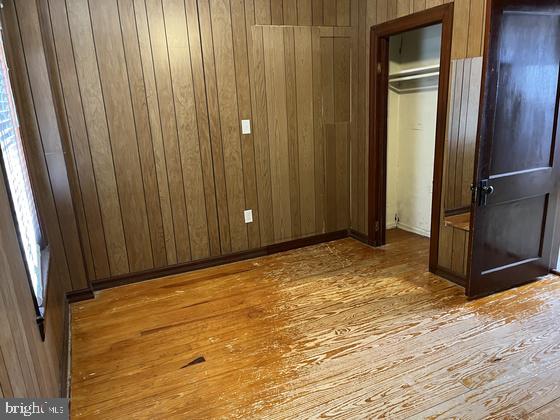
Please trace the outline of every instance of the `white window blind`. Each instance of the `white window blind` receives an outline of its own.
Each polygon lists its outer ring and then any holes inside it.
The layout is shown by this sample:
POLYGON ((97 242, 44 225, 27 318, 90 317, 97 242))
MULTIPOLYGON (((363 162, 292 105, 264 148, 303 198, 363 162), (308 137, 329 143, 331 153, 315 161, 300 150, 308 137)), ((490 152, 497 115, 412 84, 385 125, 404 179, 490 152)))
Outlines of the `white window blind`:
POLYGON ((43 306, 43 288, 41 270, 41 234, 34 200, 20 134, 19 125, 14 102, 13 94, 10 84, 3 42, 0 41, 0 148, 10 192, 16 217, 17 224, 33 288, 39 307, 43 306))

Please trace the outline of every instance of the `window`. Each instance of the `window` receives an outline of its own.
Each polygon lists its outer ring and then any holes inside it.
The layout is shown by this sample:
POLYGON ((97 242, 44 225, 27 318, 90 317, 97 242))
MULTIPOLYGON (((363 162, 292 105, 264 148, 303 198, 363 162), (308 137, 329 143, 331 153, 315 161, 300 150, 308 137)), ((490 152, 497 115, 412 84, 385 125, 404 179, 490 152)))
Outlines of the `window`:
POLYGON ((10 83, 4 47, 0 39, 0 148, 4 170, 15 216, 22 249, 25 258, 31 285, 35 296, 39 316, 43 316, 44 302, 44 287, 41 266, 41 245, 42 241, 40 226, 38 220, 35 202, 32 192, 28 170, 23 148, 15 106, 13 94, 10 83))

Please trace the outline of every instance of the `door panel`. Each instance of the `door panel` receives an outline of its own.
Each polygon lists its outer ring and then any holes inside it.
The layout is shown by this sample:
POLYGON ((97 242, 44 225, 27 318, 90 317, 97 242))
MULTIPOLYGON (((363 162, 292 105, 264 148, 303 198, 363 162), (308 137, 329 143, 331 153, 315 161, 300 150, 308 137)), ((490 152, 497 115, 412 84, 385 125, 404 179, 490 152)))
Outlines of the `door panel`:
POLYGON ((509 288, 535 279, 548 273, 551 266, 551 246, 556 210, 559 168, 557 141, 560 59, 560 0, 548 0, 537 2, 526 0, 493 0, 490 9, 490 36, 485 54, 485 72, 475 185, 477 189, 472 207, 473 225, 471 262, 467 290, 468 296, 478 296, 509 288))
POLYGON ((560 45, 560 16, 556 15, 552 16, 506 11, 502 19, 502 35, 499 69, 499 92, 496 103, 496 117, 494 131, 494 138, 508 138, 508 141, 497 141, 493 149, 490 175, 499 174, 549 166, 552 146, 558 77, 558 60, 560 45), (528 142, 527 138, 537 138, 539 142, 528 142), (517 158, 511 160, 512 155, 517 158))

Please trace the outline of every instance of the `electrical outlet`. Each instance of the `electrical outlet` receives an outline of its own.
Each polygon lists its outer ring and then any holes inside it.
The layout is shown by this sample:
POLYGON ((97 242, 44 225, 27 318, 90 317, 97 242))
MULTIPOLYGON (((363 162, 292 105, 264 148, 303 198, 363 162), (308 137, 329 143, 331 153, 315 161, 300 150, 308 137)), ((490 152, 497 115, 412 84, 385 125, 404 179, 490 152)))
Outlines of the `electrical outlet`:
POLYGON ((251 223, 253 222, 253 218, 252 211, 251 209, 244 211, 244 216, 245 222, 246 224, 251 223))
POLYGON ((251 127, 250 120, 242 120, 241 122, 242 134, 246 135, 251 133, 251 127))

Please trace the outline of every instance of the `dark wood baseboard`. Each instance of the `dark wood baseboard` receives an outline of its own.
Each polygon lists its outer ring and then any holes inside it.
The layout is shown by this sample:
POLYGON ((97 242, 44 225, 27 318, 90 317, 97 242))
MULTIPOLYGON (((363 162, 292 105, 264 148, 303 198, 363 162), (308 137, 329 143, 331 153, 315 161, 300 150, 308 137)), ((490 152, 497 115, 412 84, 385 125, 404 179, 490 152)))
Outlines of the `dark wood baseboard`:
POLYGON ((369 239, 368 235, 360 232, 353 229, 349 229, 348 232, 348 236, 363 243, 367 245, 372 245, 369 240, 369 239))
POLYGON ((433 272, 437 275, 446 279, 462 287, 466 287, 466 279, 444 268, 440 267, 437 267, 433 272))
POLYGON ((70 333, 69 329, 70 327, 70 309, 69 304, 67 299, 65 299, 64 306, 64 318, 63 345, 60 370, 61 371, 60 375, 60 398, 67 398, 70 390, 68 385, 69 373, 68 369, 69 359, 70 333))
POLYGON ((94 292, 92 288, 90 287, 91 288, 80 289, 72 291, 66 293, 66 300, 68 304, 70 304, 86 300, 93 299, 94 297, 94 292))
POLYGON ((553 274, 559 276, 560 276, 560 271, 556 269, 552 269, 550 270, 551 274, 553 274))
POLYGON ((334 232, 326 233, 297 239, 275 244, 269 245, 259 248, 195 261, 129 274, 109 278, 96 281, 92 285, 95 291, 101 290, 152 279, 184 273, 196 270, 269 255, 276 253, 340 239, 345 238, 349 236, 349 230, 342 230, 334 232))

